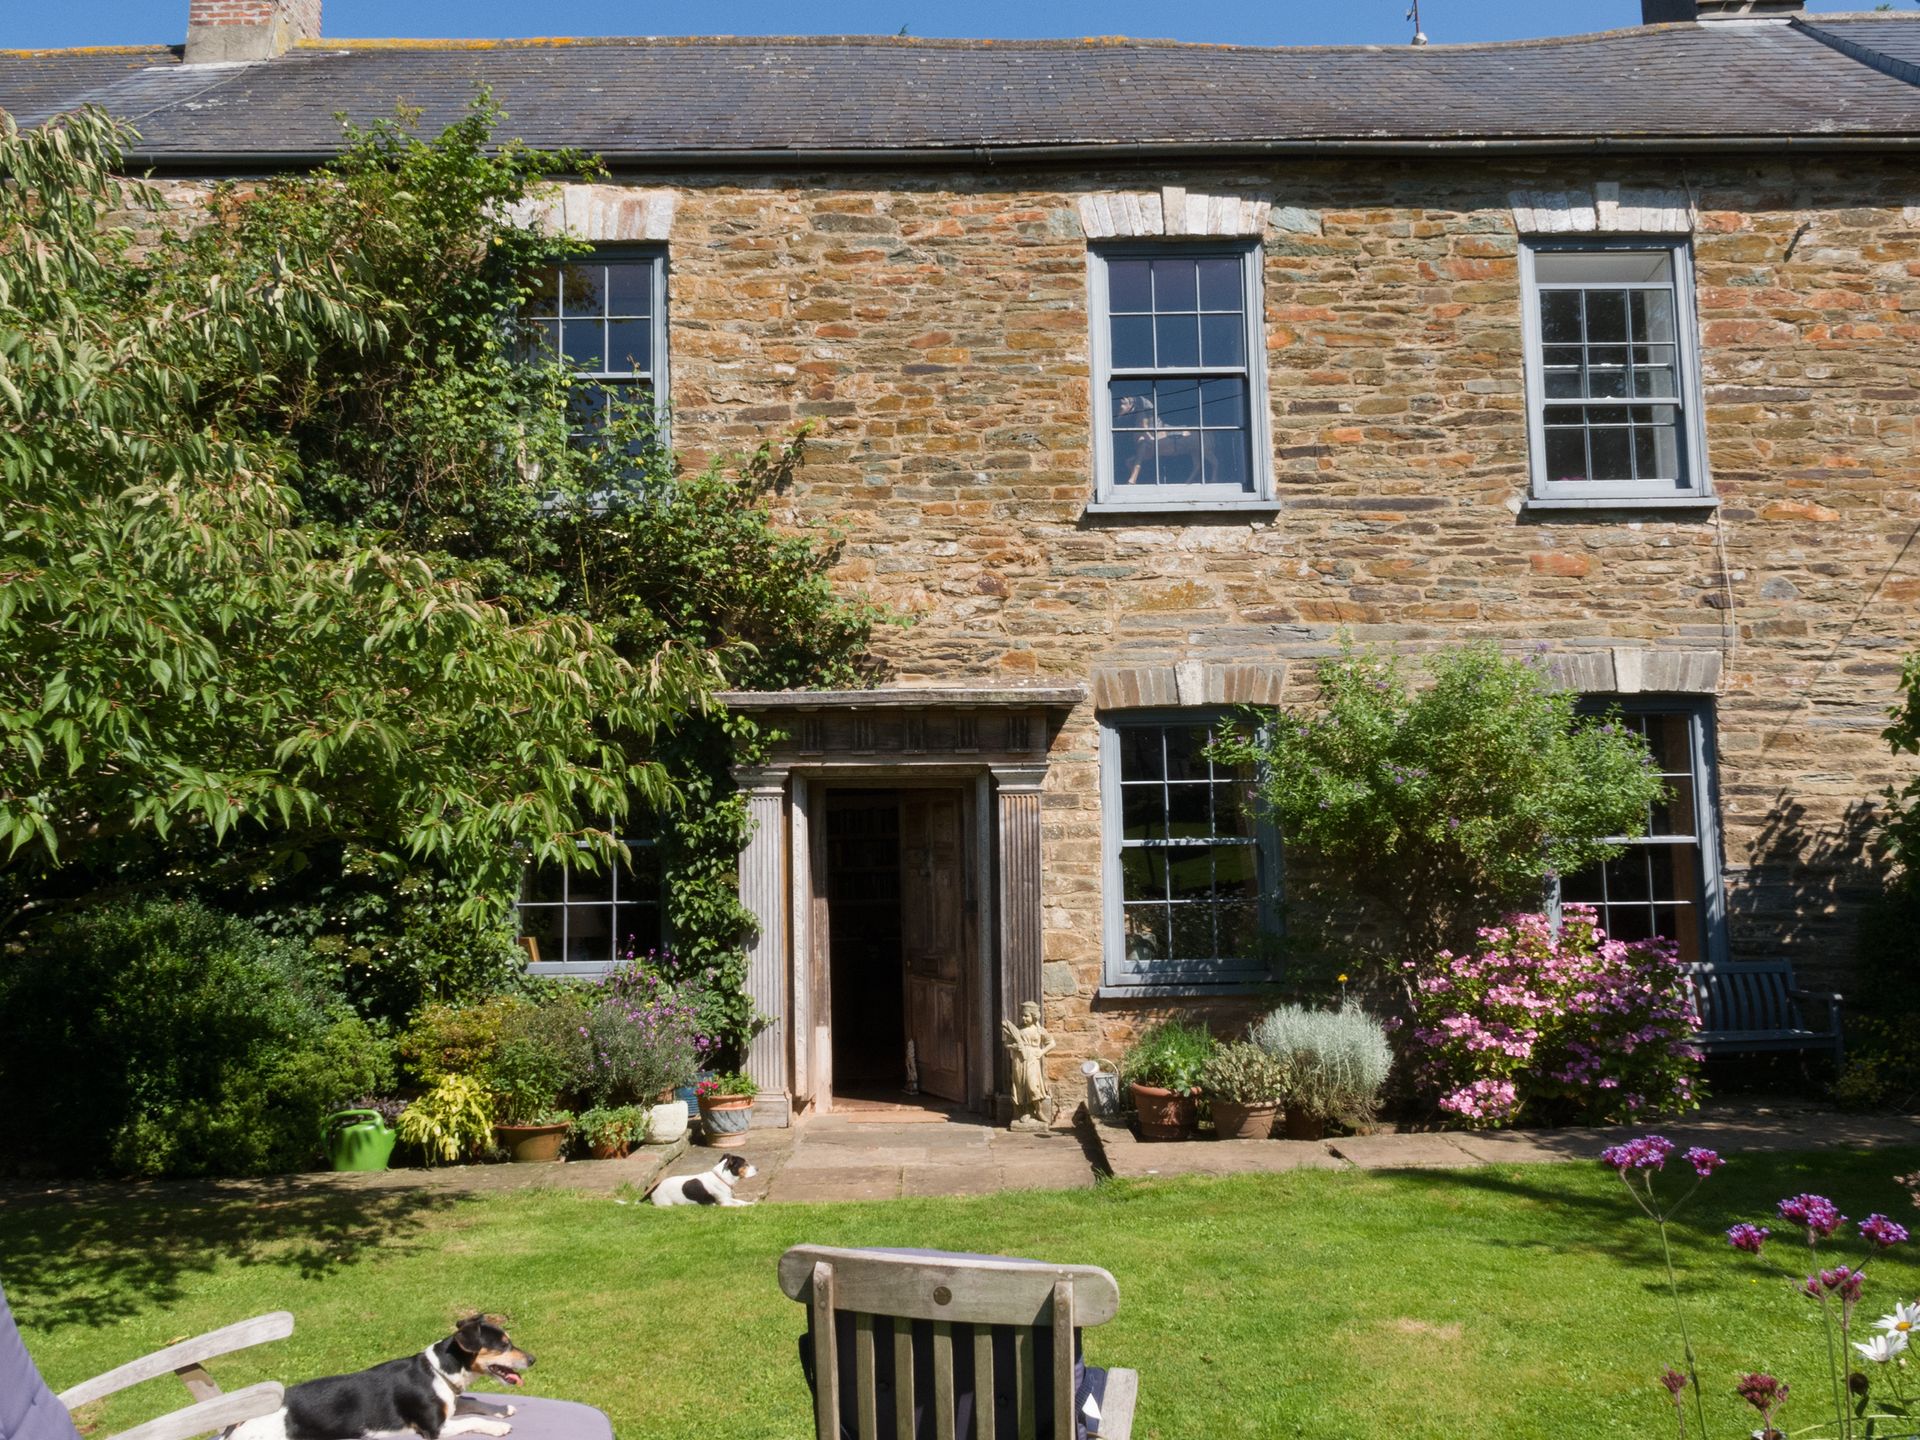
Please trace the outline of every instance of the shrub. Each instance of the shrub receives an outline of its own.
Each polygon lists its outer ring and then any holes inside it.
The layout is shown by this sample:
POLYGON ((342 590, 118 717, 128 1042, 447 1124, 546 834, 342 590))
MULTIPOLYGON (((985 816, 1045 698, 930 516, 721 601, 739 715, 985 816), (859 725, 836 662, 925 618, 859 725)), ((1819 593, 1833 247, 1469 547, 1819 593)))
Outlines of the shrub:
POLYGON ((1128 1051, 1119 1067, 1122 1082, 1186 1093, 1199 1087, 1203 1070, 1215 1048, 1215 1041, 1209 1031, 1203 1026, 1175 1018, 1162 1021, 1148 1028, 1128 1051))
POLYGON ((30 1127, 24 1147, 72 1170, 114 1169, 143 1176, 249 1174, 297 1169, 317 1159, 324 1118, 343 1098, 393 1084, 391 1045, 379 1031, 352 1016, 316 973, 304 946, 271 939, 246 922, 189 900, 97 906, 45 927, 0 973, 0 1078, 12 1111, 30 1127))
POLYGON ((698 1001, 645 962, 635 962, 607 975, 585 995, 584 1037, 575 1087, 596 1105, 649 1102, 661 1091, 691 1082, 711 1042, 699 1029, 698 1001))
POLYGON ((476 1075, 484 1071, 501 1045, 508 1028, 533 1007, 534 1002, 522 994, 499 994, 468 1003, 434 1002, 423 1007, 400 1041, 399 1051, 412 1073, 429 1084, 449 1075, 476 1075))
POLYGON ((1291 1005, 1277 1008, 1256 1024, 1250 1033, 1252 1042, 1285 1066, 1286 1084, 1281 1098, 1292 1108, 1317 1118, 1358 1122, 1372 1117, 1391 1068, 1392 1055, 1383 1026, 1355 1005, 1327 1012, 1291 1005))
POLYGON ((1257 1045, 1246 1040, 1220 1047, 1206 1063, 1201 1072, 1201 1089, 1213 1100, 1245 1105, 1270 1104, 1283 1098, 1287 1083, 1287 1068, 1281 1061, 1257 1045))
POLYGON ((428 1163, 453 1163, 476 1152, 492 1141, 493 1103, 485 1085, 473 1076, 445 1075, 425 1094, 408 1105, 395 1126, 401 1140, 419 1149, 428 1163))
POLYGON ((1700 1057, 1691 1039, 1696 1021, 1672 945, 1659 941, 1631 945, 1604 938, 1591 907, 1569 906, 1557 936, 1547 915, 1523 914, 1481 931, 1479 952, 1463 956, 1443 951, 1431 962, 1405 965, 1412 993, 1407 1035, 1413 1046, 1415 1080, 1441 1111, 1473 1128, 1499 1127, 1525 1117, 1541 1122, 1577 1116, 1599 1124, 1698 1106, 1700 1057))
POLYGON ((582 1112, 575 1121, 575 1133, 584 1144, 590 1147, 608 1147, 637 1143, 644 1138, 648 1122, 648 1111, 637 1105, 611 1107, 593 1107, 582 1112))
POLYGON ((586 1070, 588 1010, 580 992, 573 987, 557 986, 534 1000, 511 1009, 502 1024, 498 1044, 480 1073, 496 1094, 497 1121, 514 1125, 555 1123, 562 1095, 576 1088, 578 1077, 586 1070))
POLYGON ((1366 901, 1397 930, 1398 958, 1427 955, 1501 913, 1540 895, 1550 875, 1573 873, 1620 851, 1607 837, 1638 834, 1663 786, 1642 738, 1612 720, 1578 716, 1574 696, 1556 687, 1541 663, 1504 656, 1488 643, 1433 654, 1425 663, 1432 684, 1415 692, 1397 660, 1346 651, 1319 664, 1320 708, 1253 715, 1254 732, 1216 744, 1216 758, 1256 770, 1259 796, 1281 830, 1289 855, 1291 887, 1321 885, 1366 901))

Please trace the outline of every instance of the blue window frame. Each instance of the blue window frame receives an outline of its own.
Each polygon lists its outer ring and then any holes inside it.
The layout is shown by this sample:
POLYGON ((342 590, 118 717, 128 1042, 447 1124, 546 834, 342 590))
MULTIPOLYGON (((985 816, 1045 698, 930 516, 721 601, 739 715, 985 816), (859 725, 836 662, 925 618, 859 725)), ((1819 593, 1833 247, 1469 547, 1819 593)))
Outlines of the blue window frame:
POLYGON ((1646 739, 1668 790, 1664 797, 1649 807, 1645 835, 1622 838, 1626 850, 1618 857, 1561 879, 1560 903, 1594 905, 1600 925, 1611 937, 1629 942, 1660 936, 1674 941, 1683 962, 1724 961, 1726 944, 1711 702, 1687 696, 1584 696, 1581 708, 1590 714, 1618 710, 1621 721, 1646 739))
POLYGON ((611 401, 649 406, 663 427, 668 410, 667 367, 667 280, 665 251, 655 248, 609 248, 544 268, 524 313, 537 353, 561 359, 576 375, 572 407, 573 429, 584 438, 597 433, 611 401))
POLYGON ((1205 246, 1172 243, 1103 247, 1091 252, 1092 351, 1094 375, 1096 506, 1107 510, 1270 506, 1272 493, 1259 245, 1248 243, 1205 246))
POLYGON ((1101 742, 1105 868, 1105 985, 1114 990, 1181 993, 1262 983, 1272 978, 1272 942, 1278 931, 1278 847, 1271 829, 1256 818, 1248 776, 1214 765, 1203 752, 1222 717, 1218 711, 1126 712, 1102 717, 1101 742))

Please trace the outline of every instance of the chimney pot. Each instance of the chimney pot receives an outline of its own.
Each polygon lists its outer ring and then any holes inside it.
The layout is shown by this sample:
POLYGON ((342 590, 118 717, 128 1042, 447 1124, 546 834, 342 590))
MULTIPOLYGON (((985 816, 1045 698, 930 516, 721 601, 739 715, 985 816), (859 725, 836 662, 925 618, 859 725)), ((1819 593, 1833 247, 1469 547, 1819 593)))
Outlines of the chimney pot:
POLYGON ((188 64, 261 60, 278 56, 295 44, 321 38, 321 0, 190 0, 184 59, 188 64))

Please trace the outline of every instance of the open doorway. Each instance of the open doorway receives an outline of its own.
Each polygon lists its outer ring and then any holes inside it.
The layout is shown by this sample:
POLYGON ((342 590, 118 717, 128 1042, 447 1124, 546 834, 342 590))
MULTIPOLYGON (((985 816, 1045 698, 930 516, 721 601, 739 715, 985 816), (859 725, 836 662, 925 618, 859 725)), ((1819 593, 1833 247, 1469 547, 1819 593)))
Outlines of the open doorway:
POLYGON ((956 786, 903 789, 835 789, 825 794, 823 839, 826 948, 829 967, 832 1093, 836 1101, 897 1102, 907 1097, 909 1048, 922 1101, 967 1102, 970 1023, 967 958, 975 946, 974 898, 966 842, 966 791, 956 786))

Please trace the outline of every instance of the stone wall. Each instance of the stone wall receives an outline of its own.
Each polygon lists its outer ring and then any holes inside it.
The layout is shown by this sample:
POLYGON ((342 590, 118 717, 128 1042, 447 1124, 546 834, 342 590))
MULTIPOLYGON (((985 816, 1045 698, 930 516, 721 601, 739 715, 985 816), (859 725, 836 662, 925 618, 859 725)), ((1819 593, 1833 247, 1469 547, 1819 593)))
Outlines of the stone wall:
MULTIPOLYGON (((1718 654, 1721 806, 1734 954, 1791 953, 1811 976, 1840 978, 1863 882, 1862 833, 1879 790, 1905 772, 1877 738, 1903 655, 1920 643, 1920 504, 1913 483, 1920 219, 1910 164, 1818 158, 1618 164, 1352 161, 1139 174, 823 175, 702 181, 651 175, 633 183, 677 189, 670 278, 675 441, 694 458, 808 420, 814 437, 790 506, 796 523, 845 531, 841 578, 911 615, 913 627, 880 638, 895 680, 1087 680, 1101 667, 1262 665, 1290 703, 1311 700, 1309 664, 1340 636, 1414 650, 1472 636, 1574 652, 1657 647, 1718 654), (1676 192, 1695 237, 1711 469, 1722 504, 1714 514, 1529 514, 1515 208, 1576 190, 1630 204, 1676 192), (1257 203, 1264 226, 1266 331, 1279 514, 1269 517, 1092 517, 1086 215, 1145 214, 1160 184, 1257 203), (1095 210, 1080 201, 1112 192, 1148 198, 1095 210)), ((1060 1058, 1116 1050, 1149 1010, 1098 999, 1101 924, 1096 727, 1090 704, 1060 730, 1046 800, 1048 1023, 1069 1037, 1060 1058)))

